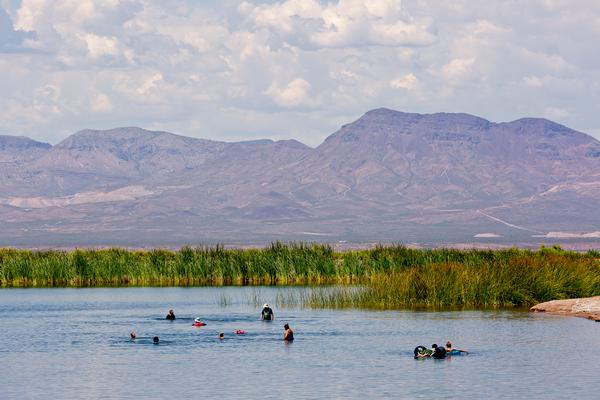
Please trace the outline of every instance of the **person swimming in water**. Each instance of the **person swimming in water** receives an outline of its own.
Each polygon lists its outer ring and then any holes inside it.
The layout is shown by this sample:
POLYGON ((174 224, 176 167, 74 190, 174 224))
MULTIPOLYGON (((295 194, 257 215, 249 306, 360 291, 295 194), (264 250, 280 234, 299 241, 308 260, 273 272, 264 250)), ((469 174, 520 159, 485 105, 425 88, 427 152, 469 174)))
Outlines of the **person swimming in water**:
POLYGON ((154 336, 153 338, 153 342, 154 344, 158 344, 159 342, 159 338, 158 336, 154 336))
POLYGON ((435 359, 442 359, 446 357, 446 349, 443 347, 439 346, 436 344, 432 344, 432 352, 431 357, 435 359))
POLYGON ((220 333, 219 335, 219 339, 222 340, 226 339, 225 338, 224 333, 220 333))
POLYGON ((268 304, 269 303, 265 303, 261 312, 261 320, 269 321, 274 320, 274 313, 273 311, 268 304))
POLYGON ((424 358, 429 357, 437 359, 441 359, 446 357, 446 349, 436 344, 432 344, 431 349, 427 349, 426 347, 422 346, 417 346, 414 351, 414 358, 424 358))
POLYGON ((420 358, 432 357, 433 351, 429 349, 424 346, 420 345, 421 346, 417 346, 414 350, 414 357, 415 359, 420 358))
POLYGON ((458 349, 453 348, 452 343, 449 341, 448 340, 445 347, 447 355, 455 355, 463 353, 468 354, 468 351, 464 350, 458 349))
POLYGON ((290 327, 289 324, 286 323, 284 326, 284 335, 283 340, 289 342, 293 341, 294 340, 294 336, 293 331, 290 327))
POLYGON ((130 338, 131 340, 135 340, 136 339, 136 335, 135 331, 132 331, 130 334, 130 338))
POLYGON ((176 318, 175 313, 174 315, 174 310, 172 309, 170 309, 166 317, 167 320, 175 320, 176 318))

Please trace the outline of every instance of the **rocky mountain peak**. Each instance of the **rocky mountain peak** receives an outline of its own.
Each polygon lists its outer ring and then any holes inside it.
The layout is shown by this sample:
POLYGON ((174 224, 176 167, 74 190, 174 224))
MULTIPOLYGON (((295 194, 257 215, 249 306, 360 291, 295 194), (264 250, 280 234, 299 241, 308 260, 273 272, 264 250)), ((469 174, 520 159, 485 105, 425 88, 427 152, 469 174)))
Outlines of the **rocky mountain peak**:
POLYGON ((50 144, 39 142, 23 136, 18 136, 0 135, 0 162, 5 163, 15 163, 28 162, 41 156, 50 150, 52 146, 50 144))
POLYGON ((52 147, 50 144, 36 141, 27 137, 21 136, 0 135, 0 151, 15 151, 31 149, 49 149, 52 147))
POLYGON ((175 138, 177 135, 165 132, 151 131, 136 127, 125 127, 123 128, 117 128, 106 130, 94 130, 90 129, 82 130, 70 136, 55 146, 58 149, 78 149, 82 150, 96 147, 109 146, 121 147, 130 145, 141 142, 148 142, 152 141, 158 137, 164 137, 175 138))

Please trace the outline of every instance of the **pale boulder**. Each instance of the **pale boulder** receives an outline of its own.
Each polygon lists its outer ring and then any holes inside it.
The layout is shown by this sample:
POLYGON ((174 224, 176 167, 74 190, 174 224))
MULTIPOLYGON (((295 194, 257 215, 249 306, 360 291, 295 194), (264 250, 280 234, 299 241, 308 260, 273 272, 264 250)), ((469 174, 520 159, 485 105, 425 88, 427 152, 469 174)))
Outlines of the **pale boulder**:
POLYGON ((568 315, 587 318, 595 321, 600 322, 600 296, 595 296, 595 297, 571 299, 559 300, 555 300, 538 304, 532 307, 530 311, 541 312, 546 312, 554 314, 568 315))

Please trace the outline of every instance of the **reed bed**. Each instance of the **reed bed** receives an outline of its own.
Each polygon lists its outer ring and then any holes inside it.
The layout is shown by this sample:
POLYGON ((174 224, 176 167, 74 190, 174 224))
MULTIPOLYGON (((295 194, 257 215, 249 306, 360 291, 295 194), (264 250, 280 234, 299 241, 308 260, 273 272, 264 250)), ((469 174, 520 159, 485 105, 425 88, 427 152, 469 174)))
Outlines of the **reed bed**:
POLYGON ((186 246, 178 251, 156 249, 147 251, 116 248, 104 250, 40 251, 0 249, 0 285, 4 287, 130 286, 247 285, 313 285, 301 298, 280 298, 278 303, 320 307, 348 307, 390 309, 411 307, 484 306, 521 306, 554 299, 600 295, 600 252, 579 253, 564 251, 558 247, 545 248, 535 251, 519 249, 499 250, 410 249, 399 245, 357 251, 335 252, 329 245, 276 242, 262 249, 225 249, 221 246, 192 248, 186 246))
POLYGON ((236 249, 226 250, 222 246, 193 248, 185 247, 177 251, 158 249, 148 251, 114 248, 105 250, 79 249, 72 251, 36 251, 9 249, 0 249, 0 285, 16 287, 106 286, 117 285, 127 286, 162 285, 166 286, 251 284, 256 285, 269 284, 315 284, 337 281, 332 248, 328 246, 301 243, 295 244, 274 243, 263 249, 236 249))

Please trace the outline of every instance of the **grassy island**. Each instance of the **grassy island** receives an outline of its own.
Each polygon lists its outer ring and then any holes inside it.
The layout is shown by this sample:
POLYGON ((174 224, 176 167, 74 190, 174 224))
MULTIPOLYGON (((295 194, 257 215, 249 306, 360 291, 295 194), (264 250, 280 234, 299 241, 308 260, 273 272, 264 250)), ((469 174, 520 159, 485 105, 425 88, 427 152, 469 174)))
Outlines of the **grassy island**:
POLYGON ((362 250, 335 252, 329 245, 296 243, 285 244, 277 242, 263 249, 225 249, 221 246, 192 248, 185 247, 177 251, 157 249, 147 251, 116 248, 103 250, 81 249, 70 251, 41 251, 0 249, 0 286, 5 287, 79 287, 102 286, 181 286, 204 285, 312 285, 315 289, 305 302, 316 306, 386 308, 463 306, 525 306, 549 300, 600 295, 600 252, 594 250, 583 253, 565 251, 558 247, 542 248, 536 251, 520 249, 492 250, 412 249, 400 245, 362 250), (326 289, 331 284, 337 285, 335 290, 326 289))

